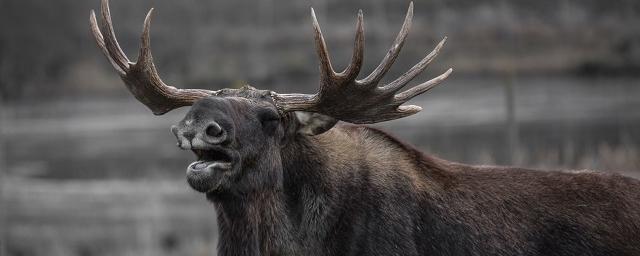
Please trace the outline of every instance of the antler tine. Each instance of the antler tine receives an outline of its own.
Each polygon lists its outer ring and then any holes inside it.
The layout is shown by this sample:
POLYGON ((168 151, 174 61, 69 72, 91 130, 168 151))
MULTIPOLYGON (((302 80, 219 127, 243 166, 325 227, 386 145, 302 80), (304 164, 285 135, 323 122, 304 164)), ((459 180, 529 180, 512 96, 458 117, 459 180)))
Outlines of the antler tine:
POLYGON ((337 73, 333 70, 328 51, 325 40, 322 34, 320 26, 317 20, 315 12, 313 8, 311 8, 311 14, 313 22, 314 34, 316 49, 320 62, 321 77, 326 79, 335 78, 337 73))
POLYGON ((102 30, 104 31, 104 35, 105 45, 109 51, 111 56, 115 62, 122 70, 126 71, 129 67, 129 60, 121 48, 116 38, 110 13, 109 2, 108 0, 102 0, 101 4, 102 26, 102 30))
POLYGON ((150 28, 151 24, 150 24, 153 14, 154 8, 151 8, 145 18, 143 28, 143 32, 141 36, 141 45, 139 50, 139 54, 136 66, 147 66, 153 63, 153 59, 150 48, 150 28))
POLYGON ((439 84, 443 81, 452 73, 453 69, 449 68, 447 71, 439 76, 432 79, 426 82, 411 88, 394 96, 394 100, 399 103, 402 104, 406 102, 414 97, 426 92, 433 88, 439 84))
POLYGON ((94 10, 90 12, 90 25, 92 33, 99 47, 119 74, 124 82, 127 88, 138 100, 149 108, 155 115, 160 115, 179 107, 192 105, 197 100, 216 94, 214 91, 195 89, 178 89, 163 83, 153 63, 153 59, 150 48, 150 24, 153 12, 153 9, 150 10, 145 19, 143 31, 141 38, 141 45, 137 62, 135 63, 130 62, 120 47, 114 34, 110 14, 108 0, 102 0, 101 6, 102 10, 104 37, 98 26, 94 10))
POLYGON ((351 61, 348 67, 340 74, 344 76, 344 79, 348 80, 352 80, 356 78, 360 71, 363 63, 364 47, 364 40, 363 13, 361 9, 358 13, 358 18, 356 28, 356 34, 353 53, 351 61))
POLYGON ((412 80, 419 74, 426 69, 426 68, 431 62, 438 54, 446 41, 447 37, 444 37, 436 47, 424 58, 420 62, 415 65, 408 71, 402 75, 392 82, 382 87, 382 90, 386 92, 395 92, 399 90, 412 80))
POLYGON ((391 67, 395 61, 398 56, 400 51, 402 48, 409 31, 411 27, 413 15, 413 2, 411 2, 408 9, 406 16, 400 31, 397 36, 392 45, 383 59, 373 72, 365 78, 357 82, 363 85, 371 85, 376 86, 377 84, 388 71, 391 67))
POLYGON ((104 38, 97 24, 95 12, 91 9, 90 16, 90 28, 93 36, 98 46, 111 64, 114 68, 121 76, 125 74, 125 72, 116 61, 111 56, 110 52, 105 43, 104 38))
MULTIPOLYGON (((394 101, 399 105, 403 104, 413 98, 432 89, 443 81, 452 73, 453 69, 449 68, 446 72, 437 77, 430 80, 426 82, 411 88, 405 91, 394 96, 394 101)), ((421 111, 423 109, 419 106, 415 105, 408 105, 404 106, 399 106, 397 109, 400 118, 403 117, 412 115, 421 111)))

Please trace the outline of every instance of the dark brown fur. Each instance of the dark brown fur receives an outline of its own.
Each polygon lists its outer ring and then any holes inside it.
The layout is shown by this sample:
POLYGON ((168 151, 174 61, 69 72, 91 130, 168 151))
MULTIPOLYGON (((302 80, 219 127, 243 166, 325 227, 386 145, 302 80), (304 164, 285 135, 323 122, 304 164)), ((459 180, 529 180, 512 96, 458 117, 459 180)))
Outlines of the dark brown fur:
POLYGON ((221 174, 226 177, 222 188, 205 193, 217 209, 220 234, 219 255, 640 255, 640 181, 620 175, 586 171, 577 172, 543 171, 503 167, 463 165, 430 156, 377 129, 354 125, 338 125, 323 134, 310 136, 295 132, 301 129, 293 114, 285 115, 276 123, 259 122, 256 113, 276 110, 267 96, 253 92, 235 93, 228 96, 206 99, 195 104, 182 122, 216 120, 235 137, 224 145, 240 152, 239 168, 221 174))
MULTIPOLYGON (((292 157, 329 158, 324 163, 332 163, 321 168, 307 167, 313 175, 299 171, 306 169, 303 162, 284 169, 289 170, 293 180, 285 186, 289 195, 299 195, 305 186, 321 188, 318 192, 298 200, 298 212, 304 220, 305 205, 317 205, 330 200, 331 205, 325 214, 337 218, 330 218, 330 222, 321 224, 326 232, 319 240, 329 242, 304 254, 325 250, 322 254, 401 255, 640 255, 640 181, 617 175, 592 172, 571 173, 565 172, 550 172, 500 167, 478 167, 452 163, 426 155, 377 130, 364 127, 346 127, 342 126, 316 139, 304 142, 307 148, 291 152, 292 157), (352 151, 338 159, 332 159, 332 152, 352 151), (368 147, 376 144, 387 153, 368 147)), ((316 226, 311 230, 324 230, 316 226)))

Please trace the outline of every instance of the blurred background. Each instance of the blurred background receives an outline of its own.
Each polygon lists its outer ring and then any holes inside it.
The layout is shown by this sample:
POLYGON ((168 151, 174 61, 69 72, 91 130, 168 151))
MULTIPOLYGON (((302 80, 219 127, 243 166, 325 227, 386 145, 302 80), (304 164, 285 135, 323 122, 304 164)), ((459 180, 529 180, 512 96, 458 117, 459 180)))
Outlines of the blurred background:
MULTIPOLYGON (((217 232, 214 209, 203 196, 191 190, 184 180, 184 169, 194 158, 190 152, 178 150, 169 129, 188 109, 181 109, 162 116, 154 116, 128 93, 89 35, 88 23, 89 9, 99 9, 99 0, 83 1, 0 0, 0 255, 215 255, 217 232)), ((599 169, 640 178, 640 0, 545 0, 537 1, 415 0, 415 15, 412 29, 401 55, 385 81, 391 81, 426 55, 445 34, 449 39, 442 53, 417 81, 424 81, 454 67, 454 74, 439 87, 411 102, 425 107, 421 113, 404 119, 377 125, 441 158, 473 164, 494 164, 556 169, 599 169)), ((316 90, 318 74, 308 7, 315 7, 337 69, 345 66, 351 55, 357 10, 364 9, 366 40, 364 72, 370 72, 384 56, 400 27, 409 2, 384 0, 226 1, 112 0, 111 9, 119 42, 132 60, 137 56, 138 42, 145 14, 150 7, 157 8, 151 34, 155 62, 165 82, 183 88, 207 88, 238 87, 247 83, 259 88, 288 92, 312 93, 316 90)))

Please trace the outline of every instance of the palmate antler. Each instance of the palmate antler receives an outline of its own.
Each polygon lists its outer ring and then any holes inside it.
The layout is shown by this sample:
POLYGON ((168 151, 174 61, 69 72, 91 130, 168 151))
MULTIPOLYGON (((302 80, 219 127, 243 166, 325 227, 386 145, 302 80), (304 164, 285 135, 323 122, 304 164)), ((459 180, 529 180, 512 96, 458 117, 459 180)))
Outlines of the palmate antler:
POLYGON ((150 43, 149 32, 153 9, 150 10, 145 18, 140 50, 137 62, 131 63, 120 47, 114 34, 113 25, 111 19, 108 0, 102 0, 101 4, 102 26, 103 36, 96 20, 95 12, 92 10, 90 14, 90 23, 91 31, 99 47, 103 52, 114 68, 118 73, 131 93, 141 102, 145 105, 156 115, 161 115, 176 108, 192 105, 196 101, 216 93, 215 91, 196 89, 178 89, 163 82, 159 76, 154 64, 150 48, 150 43))
POLYGON ((413 15, 413 3, 411 3, 407 12, 404 23, 392 46, 380 64, 372 73, 362 80, 356 80, 363 62, 364 40, 363 15, 361 9, 358 14, 357 29, 354 50, 350 64, 343 72, 337 73, 333 70, 327 48, 313 9, 311 9, 317 53, 320 59, 320 67, 321 75, 319 92, 315 95, 297 94, 279 94, 275 96, 277 105, 284 111, 303 111, 318 112, 343 121, 360 124, 381 122, 405 117, 419 112, 422 108, 414 105, 402 106, 408 100, 429 90, 447 78, 452 69, 431 80, 400 93, 396 93, 426 68, 431 61, 436 57, 446 40, 446 37, 437 45, 433 51, 408 71, 392 82, 382 86, 378 86, 379 82, 391 67, 398 55, 410 28, 413 15))
MULTIPOLYGON (((438 54, 446 39, 442 40, 433 51, 399 78, 383 86, 377 85, 396 59, 408 33, 413 15, 413 3, 411 3, 402 27, 392 46, 378 67, 368 76, 361 80, 356 79, 362 67, 364 47, 364 32, 362 11, 358 13, 357 29, 353 56, 349 65, 343 72, 336 73, 331 64, 327 48, 313 9, 311 10, 316 46, 320 61, 320 88, 317 94, 280 94, 273 92, 272 96, 276 105, 282 112, 301 111, 317 112, 343 121, 360 124, 381 122, 405 117, 419 112, 421 107, 413 105, 402 105, 410 99, 427 91, 446 79, 453 69, 449 69, 441 75, 426 82, 399 93, 403 87, 425 69, 438 54)), ((102 0, 103 35, 98 27, 94 11, 91 11, 90 20, 92 33, 101 49, 123 80, 132 94, 155 114, 160 115, 179 107, 191 105, 196 101, 205 97, 218 95, 218 91, 194 89, 177 89, 162 82, 153 64, 150 49, 149 32, 152 8, 145 19, 139 58, 136 63, 131 63, 121 49, 115 37, 108 4, 108 0, 102 0)))

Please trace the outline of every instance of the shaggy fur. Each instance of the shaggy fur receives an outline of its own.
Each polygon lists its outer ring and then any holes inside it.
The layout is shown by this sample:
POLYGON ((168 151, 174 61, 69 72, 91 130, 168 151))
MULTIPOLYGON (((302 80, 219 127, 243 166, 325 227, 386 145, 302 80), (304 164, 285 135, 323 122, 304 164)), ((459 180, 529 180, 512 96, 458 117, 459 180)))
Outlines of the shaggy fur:
POLYGON ((205 194, 217 210, 220 235, 219 255, 640 255, 640 181, 620 175, 586 171, 578 172, 540 171, 516 168, 463 165, 429 156, 379 130, 363 126, 338 125, 320 135, 310 136, 295 132, 303 128, 293 115, 287 115, 275 123, 258 122, 263 110, 276 111, 267 96, 252 94, 248 96, 208 99, 196 104, 184 120, 222 120, 236 137, 227 146, 238 151, 241 157, 237 170, 228 172, 223 188, 205 194))

